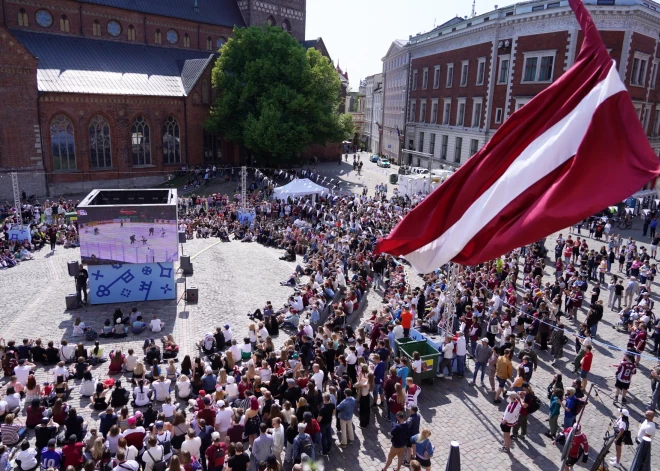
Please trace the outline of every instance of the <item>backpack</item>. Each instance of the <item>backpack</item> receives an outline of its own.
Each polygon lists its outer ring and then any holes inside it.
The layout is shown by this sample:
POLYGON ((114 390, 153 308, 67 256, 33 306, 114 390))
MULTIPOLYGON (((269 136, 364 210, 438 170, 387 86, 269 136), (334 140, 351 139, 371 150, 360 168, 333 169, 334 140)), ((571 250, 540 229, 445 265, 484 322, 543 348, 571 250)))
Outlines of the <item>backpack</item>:
POLYGON ((162 442, 156 435, 157 443, 163 447, 164 456, 168 455, 172 452, 172 448, 170 434, 171 433, 167 432, 165 434, 165 438, 162 442))
POLYGON ((296 462, 300 464, 302 454, 307 454, 310 458, 313 456, 312 453, 313 445, 311 437, 307 434, 301 441, 299 450, 299 454, 296 458, 296 462))
POLYGON ((220 446, 216 446, 215 449, 213 456, 213 461, 214 467, 221 466, 222 466, 222 464, 218 465, 220 459, 220 463, 224 463, 224 459, 226 454, 224 449, 220 446))
POLYGON ((153 462, 152 469, 154 471, 165 471, 167 468, 167 463, 161 458, 160 460, 156 461, 153 457, 149 450, 147 450, 147 454, 149 455, 153 462))
POLYGON ((91 341, 96 340, 98 336, 98 334, 93 328, 89 327, 85 330, 85 336, 86 340, 91 341))
POLYGON ((531 414, 539 410, 541 406, 541 402, 538 396, 534 395, 532 400, 530 404, 528 406, 528 413, 531 414))

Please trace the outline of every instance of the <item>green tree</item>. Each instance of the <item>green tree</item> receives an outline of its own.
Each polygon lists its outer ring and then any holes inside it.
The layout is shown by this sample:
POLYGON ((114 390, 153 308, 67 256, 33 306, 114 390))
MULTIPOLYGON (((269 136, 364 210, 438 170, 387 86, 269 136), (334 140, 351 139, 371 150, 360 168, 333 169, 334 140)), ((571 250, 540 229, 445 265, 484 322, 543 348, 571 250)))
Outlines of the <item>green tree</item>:
POLYGON ((315 49, 306 50, 289 34, 280 28, 265 26, 237 29, 221 50, 221 54, 212 71, 213 84, 220 92, 206 124, 208 130, 223 133, 226 138, 239 143, 259 157, 285 162, 292 159, 312 143, 322 144, 343 140, 349 127, 345 120, 337 112, 340 101, 340 80, 333 65, 315 49))
POLYGON ((344 113, 339 116, 339 123, 341 130, 342 134, 341 141, 347 140, 351 139, 355 132, 355 127, 352 116, 348 113, 344 113))

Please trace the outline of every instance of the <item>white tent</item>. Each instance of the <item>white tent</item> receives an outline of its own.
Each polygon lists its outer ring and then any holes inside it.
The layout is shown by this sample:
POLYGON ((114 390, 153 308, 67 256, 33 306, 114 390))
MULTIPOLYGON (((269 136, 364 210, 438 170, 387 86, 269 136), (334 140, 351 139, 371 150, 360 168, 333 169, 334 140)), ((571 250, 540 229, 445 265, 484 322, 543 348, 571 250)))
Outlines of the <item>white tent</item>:
POLYGON ((415 194, 422 193, 428 193, 430 190, 430 182, 429 175, 399 175, 398 186, 399 184, 399 193, 402 195, 408 195, 411 199, 415 194))
POLYGON ((285 199, 289 197, 300 197, 308 195, 322 195, 331 193, 328 189, 315 183, 308 179, 295 179, 288 184, 274 189, 273 198, 276 199, 285 199))

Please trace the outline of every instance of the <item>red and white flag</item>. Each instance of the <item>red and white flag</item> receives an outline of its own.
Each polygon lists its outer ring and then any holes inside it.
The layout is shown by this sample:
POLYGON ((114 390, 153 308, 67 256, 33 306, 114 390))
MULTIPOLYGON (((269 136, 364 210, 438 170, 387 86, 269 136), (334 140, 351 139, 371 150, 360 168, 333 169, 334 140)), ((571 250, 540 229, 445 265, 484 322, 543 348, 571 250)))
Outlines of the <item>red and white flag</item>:
POLYGON ((405 217, 388 236, 378 241, 376 252, 405 257, 418 272, 427 273, 451 261, 467 265, 482 263, 569 226, 631 195, 660 174, 660 163, 649 144, 628 94, 588 12, 580 0, 569 0, 584 34, 584 42, 574 65, 554 83, 506 120, 485 146, 405 217))

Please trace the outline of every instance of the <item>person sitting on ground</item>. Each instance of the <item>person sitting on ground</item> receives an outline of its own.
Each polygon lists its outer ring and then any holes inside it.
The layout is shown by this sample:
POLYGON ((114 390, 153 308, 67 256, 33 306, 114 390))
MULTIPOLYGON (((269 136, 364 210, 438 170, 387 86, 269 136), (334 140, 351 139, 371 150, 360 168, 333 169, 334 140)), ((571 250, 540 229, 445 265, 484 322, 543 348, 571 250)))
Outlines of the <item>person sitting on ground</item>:
POLYGON ((163 321, 159 319, 157 314, 154 314, 150 323, 150 328, 152 332, 156 333, 161 332, 162 329, 164 325, 163 321))
POLYGON ((142 316, 138 316, 136 321, 132 323, 132 330, 134 334, 138 335, 140 334, 146 329, 147 325, 145 322, 143 322, 142 316))

